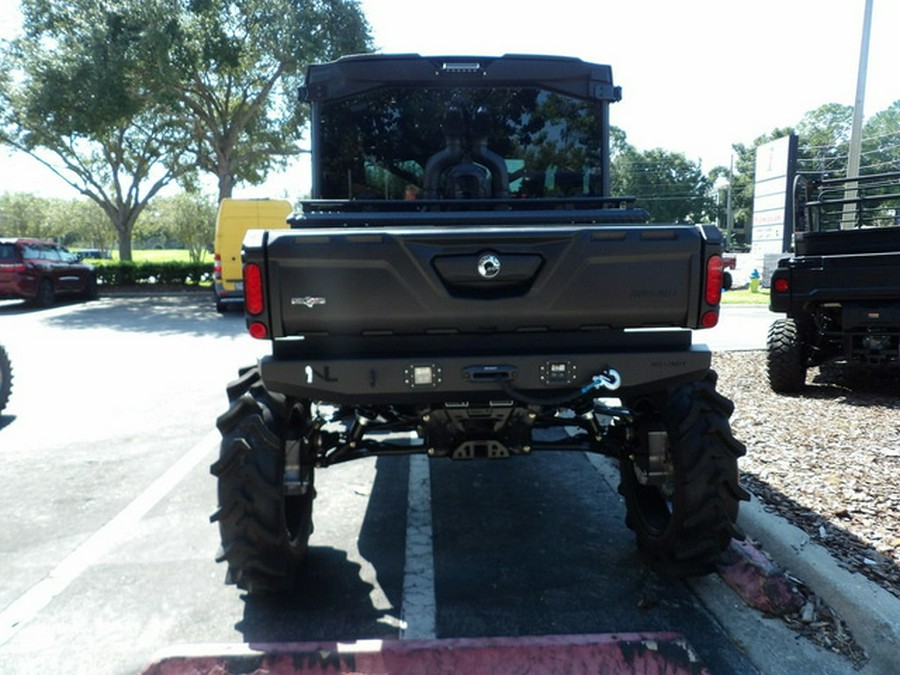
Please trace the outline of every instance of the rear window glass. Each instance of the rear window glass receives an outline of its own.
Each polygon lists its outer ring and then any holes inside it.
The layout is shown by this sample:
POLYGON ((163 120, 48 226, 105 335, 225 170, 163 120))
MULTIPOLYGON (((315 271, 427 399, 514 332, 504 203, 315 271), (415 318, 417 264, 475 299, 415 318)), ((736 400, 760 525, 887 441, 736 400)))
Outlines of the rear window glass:
POLYGON ((15 245, 11 243, 0 243, 0 262, 17 262, 16 249, 15 245))
POLYGON ((432 198, 454 198, 453 192, 466 191, 465 197, 490 197, 491 161, 484 156, 496 157, 505 166, 509 183, 507 196, 515 198, 539 198, 602 194, 602 171, 601 132, 597 104, 534 88, 411 89, 393 88, 323 105, 321 124, 322 170, 322 197, 342 199, 401 199, 424 194, 428 161, 436 162, 456 142, 460 169, 441 178, 440 193, 432 198), (454 138, 449 139, 442 124, 451 106, 462 112, 454 138))

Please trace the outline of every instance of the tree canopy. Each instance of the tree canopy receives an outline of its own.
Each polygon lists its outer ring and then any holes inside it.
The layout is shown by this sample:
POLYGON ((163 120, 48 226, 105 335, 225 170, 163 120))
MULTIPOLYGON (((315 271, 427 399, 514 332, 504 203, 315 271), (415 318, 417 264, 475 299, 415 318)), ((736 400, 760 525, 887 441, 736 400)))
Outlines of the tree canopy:
MULTIPOLYGON (((734 221, 738 228, 745 228, 749 225, 752 213, 756 149, 761 145, 795 132, 799 137, 798 158, 798 172, 815 177, 840 177, 846 175, 848 160, 853 108, 830 102, 806 113, 794 127, 777 128, 756 138, 749 144, 737 143, 732 146, 735 152, 734 170, 731 182, 732 187, 734 221)), ((900 99, 886 109, 877 113, 867 120, 863 128, 860 173, 864 175, 900 171, 900 99)), ((710 177, 727 176, 728 170, 723 167, 716 167, 710 177)))
POLYGON ((648 210, 653 222, 708 222, 715 218, 715 198, 711 196, 712 182, 702 171, 700 165, 687 159, 683 154, 671 152, 658 148, 645 151, 639 151, 627 143, 623 132, 616 130, 611 136, 615 139, 612 166, 612 176, 611 189, 614 194, 628 195, 637 197, 635 205, 648 210))
POLYGON ((283 166, 285 160, 301 151, 297 143, 305 121, 305 109, 297 104, 297 87, 307 64, 371 50, 369 27, 355 0, 181 0, 170 53, 159 73, 162 89, 184 107, 190 116, 199 169, 216 175, 220 199, 231 196, 235 184, 244 181, 258 185, 273 168, 283 166))
POLYGON ((117 232, 121 259, 131 260, 131 240, 136 219, 155 195, 172 182, 193 186, 200 170, 217 176, 220 197, 229 196, 237 180, 258 183, 285 158, 298 152, 299 131, 304 121, 294 93, 304 64, 370 48, 369 28, 355 0, 120 0, 111 3, 92 0, 22 0, 23 34, 0 47, 0 56, 7 68, 0 78, 0 141, 31 155, 103 209, 117 232))
POLYGON ((98 3, 91 0, 22 0, 21 8, 24 19, 22 36, 3 47, 3 60, 12 67, 0 87, 0 140, 31 155, 104 210, 118 235, 121 259, 131 260, 131 235, 135 221, 149 200, 164 187, 194 170, 184 117, 146 85, 151 61, 165 52, 166 45, 159 42, 160 34, 146 28, 167 21, 163 2, 98 3))

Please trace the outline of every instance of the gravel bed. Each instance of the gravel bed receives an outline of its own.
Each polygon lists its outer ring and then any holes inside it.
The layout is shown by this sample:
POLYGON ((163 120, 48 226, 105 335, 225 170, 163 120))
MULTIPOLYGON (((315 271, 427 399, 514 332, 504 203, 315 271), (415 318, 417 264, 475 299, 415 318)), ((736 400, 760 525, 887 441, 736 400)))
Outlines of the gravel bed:
POLYGON ((806 532, 812 540, 826 548, 844 566, 863 575, 900 598, 900 414, 900 374, 896 371, 862 369, 836 364, 810 369, 805 390, 801 394, 787 396, 773 393, 768 386, 765 352, 733 352, 713 354, 713 368, 719 373, 718 390, 736 403, 731 421, 733 432, 748 448, 740 463, 743 484, 767 507, 806 532))

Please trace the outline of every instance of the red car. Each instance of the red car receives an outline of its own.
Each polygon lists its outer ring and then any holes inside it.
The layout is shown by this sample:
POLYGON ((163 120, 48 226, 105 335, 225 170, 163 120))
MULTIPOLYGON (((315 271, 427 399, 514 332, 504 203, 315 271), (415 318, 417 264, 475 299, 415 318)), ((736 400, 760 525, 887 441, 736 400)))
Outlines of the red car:
POLYGON ((52 242, 21 238, 0 238, 0 299, 24 299, 44 307, 52 305, 56 297, 66 295, 79 295, 89 299, 96 297, 97 288, 96 275, 93 267, 80 261, 77 256, 61 246, 52 242))

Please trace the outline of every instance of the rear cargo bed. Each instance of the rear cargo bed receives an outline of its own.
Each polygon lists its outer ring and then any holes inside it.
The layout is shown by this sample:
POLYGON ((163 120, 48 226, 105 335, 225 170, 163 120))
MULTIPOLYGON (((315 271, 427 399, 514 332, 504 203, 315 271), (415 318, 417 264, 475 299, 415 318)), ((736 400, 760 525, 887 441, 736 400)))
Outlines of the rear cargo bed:
POLYGON ((643 327, 698 327, 705 257, 721 250, 717 230, 690 225, 639 225, 624 223, 506 227, 485 225, 377 228, 308 228, 248 235, 245 245, 248 261, 265 249, 272 333, 274 337, 293 336, 479 335, 588 331, 643 327))

